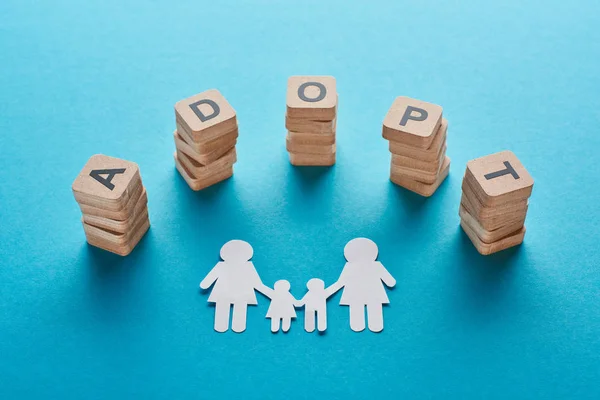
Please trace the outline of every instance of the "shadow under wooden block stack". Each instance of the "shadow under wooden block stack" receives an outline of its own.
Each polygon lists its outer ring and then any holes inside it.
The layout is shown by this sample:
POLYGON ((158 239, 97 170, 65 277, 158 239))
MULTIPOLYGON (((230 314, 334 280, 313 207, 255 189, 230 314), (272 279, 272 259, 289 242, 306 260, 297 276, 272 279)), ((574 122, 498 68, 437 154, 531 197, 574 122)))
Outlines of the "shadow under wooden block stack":
POLYGON ((383 137, 389 141, 389 150, 392 154, 390 173, 390 180, 396 184, 421 195, 428 197, 433 194, 448 175, 450 166, 450 160, 446 155, 446 140, 448 125, 448 121, 442 117, 442 107, 406 97, 397 97, 393 103, 384 120, 382 133, 383 137))
POLYGON ((82 221, 88 243, 92 245, 123 256, 128 255, 135 247, 149 228, 150 224, 147 206, 147 196, 137 164, 127 161, 103 155, 94 155, 88 161, 72 185, 73 192, 83 214, 82 221))
POLYGON ((217 89, 212 89, 175 103, 176 125, 177 129, 174 133, 174 138, 176 149, 174 156, 176 167, 191 189, 198 191, 233 176, 233 164, 237 161, 236 146, 238 135, 238 128, 236 114, 232 107, 217 89))
POLYGON ((298 166, 330 166, 336 163, 336 127, 338 98, 335 78, 330 76, 293 76, 288 79, 285 125, 288 132, 286 138, 286 148, 289 154, 291 164, 298 166))
POLYGON ((462 227, 480 253, 486 255, 491 254, 522 243, 525 233, 525 228, 524 224, 528 207, 528 199, 532 193, 533 179, 515 155, 509 151, 504 151, 480 158, 468 162, 462 185, 462 196, 459 212, 462 227))

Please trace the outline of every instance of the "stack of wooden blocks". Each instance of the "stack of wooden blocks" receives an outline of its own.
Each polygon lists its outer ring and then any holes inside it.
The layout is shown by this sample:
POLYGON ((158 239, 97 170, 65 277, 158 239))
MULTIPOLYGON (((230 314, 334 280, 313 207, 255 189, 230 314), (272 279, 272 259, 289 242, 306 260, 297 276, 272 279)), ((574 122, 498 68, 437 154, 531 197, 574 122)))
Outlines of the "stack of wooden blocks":
POLYGON ((338 95, 337 95, 335 78, 330 76, 294 76, 289 78, 288 83, 286 104, 287 104, 285 123, 288 133, 286 139, 286 147, 289 154, 291 164, 298 166, 330 166, 336 163, 336 128, 338 95))
POLYGON ((450 160, 446 155, 446 140, 448 124, 447 120, 442 117, 442 107, 406 97, 397 97, 391 107, 383 122, 383 137, 389 141, 389 150, 392 154, 390 173, 390 180, 396 184, 421 195, 428 197, 433 194, 448 175, 450 166, 450 160))
POLYGON ((137 164, 127 161, 103 155, 94 155, 88 161, 72 185, 72 190, 83 214, 82 221, 88 243, 92 245, 123 256, 130 253, 148 230, 150 225, 147 206, 147 196, 137 164))
POLYGON ((525 228, 524 224, 528 208, 528 199, 532 193, 533 179, 515 155, 510 150, 479 158, 468 162, 462 185, 462 196, 459 212, 462 227, 480 253, 486 255, 494 253, 522 243, 525 233, 525 228))
POLYGON ((174 136, 176 151, 174 155, 176 167, 189 186, 196 191, 200 190, 229 178, 233 175, 233 164, 237 161, 236 146, 238 134, 238 128, 236 114, 232 107, 217 89, 212 89, 175 103, 176 129, 174 136))

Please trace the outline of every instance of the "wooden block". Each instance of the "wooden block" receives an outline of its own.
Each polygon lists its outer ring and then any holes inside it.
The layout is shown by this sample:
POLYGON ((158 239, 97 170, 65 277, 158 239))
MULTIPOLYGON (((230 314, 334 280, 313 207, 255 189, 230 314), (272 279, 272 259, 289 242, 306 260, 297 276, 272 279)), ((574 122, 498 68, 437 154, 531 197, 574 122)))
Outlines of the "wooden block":
POLYGON ((319 145, 301 144, 295 143, 288 135, 286 138, 286 148, 288 152, 295 153, 322 155, 328 155, 332 154, 336 152, 336 145, 319 145))
POLYGON ((148 230, 150 226, 149 220, 148 220, 133 234, 132 234, 127 244, 123 245, 115 245, 115 244, 95 236, 86 237, 88 244, 122 256, 126 256, 131 253, 148 230))
POLYGON ((212 89, 179 101, 175 105, 176 120, 195 142, 204 143, 222 136, 227 132, 231 131, 237 127, 236 113, 232 107, 218 90, 212 89))
POLYGON ((483 205, 467 180, 463 178, 462 187, 462 196, 468 200, 473 215, 479 220, 501 216, 511 213, 526 213, 528 208, 528 201, 527 199, 504 203, 498 206, 491 207, 487 207, 483 205))
POLYGON ((291 118, 286 115, 285 122, 285 126, 288 131, 293 131, 298 132, 318 134, 331 134, 335 133, 336 129, 336 124, 337 118, 330 121, 316 121, 307 119, 295 118, 291 118))
POLYGON ((306 118, 318 121, 327 121, 335 119, 336 115, 337 98, 336 83, 335 78, 331 76, 292 76, 288 80, 286 103, 287 107, 287 116, 291 118, 306 118))
POLYGON ((100 228, 96 226, 90 225, 82 221, 87 240, 88 239, 96 239, 118 246, 127 246, 140 229, 147 230, 147 224, 149 227, 149 221, 147 209, 137 217, 131 230, 124 233, 122 233, 100 228))
POLYGON ((220 171, 228 167, 231 168, 237 160, 236 150, 234 148, 217 160, 209 164, 203 165, 194 160, 182 152, 177 151, 176 156, 181 164, 197 179, 202 180, 208 178, 216 172, 220 171))
POLYGON ((404 143, 391 140, 389 142, 389 151, 393 154, 420 160, 425 161, 435 161, 438 159, 440 150, 446 145, 446 142, 448 123, 446 119, 442 118, 442 121, 438 130, 435 134, 431 145, 426 149, 421 149, 417 147, 406 145, 404 143))
POLYGON ((524 220, 514 221, 508 223, 493 230, 489 230, 483 227, 465 208, 461 206, 459 210, 459 215, 462 221, 470 227, 477 236, 481 242, 488 244, 496 242, 508 236, 510 236, 521 229, 524 225, 524 220))
POLYGON ((439 169, 436 171, 425 171, 418 169, 403 167, 398 166, 392 163, 391 168, 390 174, 396 176, 403 176, 408 178, 414 180, 427 184, 434 184, 437 180, 440 171, 443 167, 446 158, 445 153, 442 153, 439 164, 439 169))
POLYGON ((426 172, 436 172, 440 170, 441 164, 443 162, 446 151, 445 145, 438 154, 437 158, 433 161, 424 161, 408 157, 392 154, 392 164, 397 166, 402 167, 418 170, 426 172))
POLYGON ((450 158, 446 157, 436 180, 433 184, 426 184, 406 177, 402 175, 391 175, 390 180, 394 183, 418 194, 425 197, 431 197, 446 178, 448 176, 451 162, 450 158))
POLYGON ((176 152, 174 156, 176 167, 179 172, 192 190, 197 191, 201 190, 229 178, 233 175, 233 167, 229 166, 219 171, 215 171, 212 175, 205 179, 199 179, 194 176, 180 161, 176 152))
POLYGON ((523 200, 530 197, 534 183, 533 179, 515 155, 510 150, 497 153, 476 159, 468 162, 465 177, 484 206, 490 207, 513 201, 523 200))
POLYGON ((239 134, 238 128, 236 126, 232 131, 222 134, 224 135, 209 141, 198 143, 194 142, 192 137, 188 133, 184 131, 179 123, 176 123, 177 127, 176 132, 181 139, 197 153, 202 155, 210 153, 217 149, 222 148, 226 144, 236 140, 238 138, 239 134))
POLYGON ((135 197, 131 197, 124 209, 117 211, 111 211, 83 204, 79 204, 82 213, 86 216, 95 216, 103 218, 106 218, 117 221, 124 221, 128 219, 137 205, 141 202, 147 205, 147 194, 144 187, 140 186, 139 196, 135 197))
POLYGON ((335 164, 336 158, 336 153, 326 154, 316 154, 294 153, 290 152, 289 155, 290 159, 290 163, 295 166, 331 166, 335 164))
POLYGON ((383 127, 383 137, 389 140, 399 142, 422 149, 426 149, 430 147, 433 141, 435 134, 438 130, 442 119, 442 107, 433 104, 401 96, 395 99, 384 120, 383 127))
POLYGON ((238 140, 234 139, 224 144, 223 147, 215 149, 212 152, 201 154, 198 153, 185 142, 180 135, 175 135, 175 143, 177 151, 181 152, 185 154, 192 159, 197 163, 201 165, 208 165, 218 160, 224 156, 228 153, 235 149, 235 146, 238 140))
MULTIPOLYGON (((507 207, 500 209, 502 212, 497 211, 495 214, 487 213, 482 217, 482 208, 479 208, 480 212, 477 212, 478 209, 465 193, 463 192, 460 202, 463 207, 487 230, 493 230, 512 221, 519 220, 525 221, 525 217, 527 216, 527 202, 524 207, 520 205, 512 207, 507 207)), ((497 209, 491 208, 492 211, 497 209)), ((511 205, 514 203, 507 203, 511 205)))
POLYGON ((97 227, 106 230, 119 233, 126 233, 132 231, 139 216, 148 213, 147 204, 147 200, 145 196, 142 196, 126 219, 122 220, 118 220, 96 215, 83 214, 82 219, 85 224, 97 227))
POLYGON ((331 134, 317 134, 288 131, 287 136, 290 140, 296 144, 317 145, 332 145, 336 143, 336 137, 335 133, 331 134))
POLYGON ((131 201, 139 196, 141 190, 143 190, 143 186, 140 180, 133 188, 127 189, 126 196, 124 198, 125 204, 116 204, 108 203, 100 199, 80 196, 77 196, 76 199, 80 207, 84 205, 93 207, 107 211, 111 211, 118 212, 124 210, 127 204, 131 201))
MULTIPOLYGON (((500 228, 507 225, 520 223, 522 225, 524 224, 526 217, 526 213, 511 213, 499 216, 491 218, 481 219, 477 219, 474 217, 483 228, 488 231, 492 231, 500 228)), ((460 207, 464 208, 470 215, 474 216, 470 204, 466 198, 462 196, 460 207)))
POLYGON ((124 160, 103 155, 97 154, 90 158, 75 180, 72 185, 72 190, 75 198, 78 203, 116 211, 123 209, 130 197, 141 184, 141 178, 137 164, 124 160))
POLYGON ((488 255, 522 244, 526 230, 525 225, 523 227, 512 235, 493 243, 485 243, 480 240, 476 234, 465 222, 461 220, 460 224, 463 229, 474 245, 479 253, 483 255, 488 255))

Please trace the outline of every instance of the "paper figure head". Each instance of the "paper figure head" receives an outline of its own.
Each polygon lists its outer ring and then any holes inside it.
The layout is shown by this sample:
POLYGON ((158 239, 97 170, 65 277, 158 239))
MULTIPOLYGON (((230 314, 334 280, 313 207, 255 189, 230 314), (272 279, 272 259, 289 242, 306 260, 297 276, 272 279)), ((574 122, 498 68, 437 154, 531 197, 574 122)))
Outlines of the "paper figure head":
POLYGON ((290 283, 286 280, 277 280, 274 285, 274 289, 277 291, 289 291, 291 287, 290 283))
POLYGON ((378 248, 375 242, 369 239, 365 238, 356 238, 349 241, 346 245, 344 249, 344 255, 347 261, 350 262, 375 261, 377 258, 378 252, 378 248))
POLYGON ((244 241, 240 240, 231 240, 223 245, 220 251, 220 255, 223 261, 238 262, 243 261, 247 261, 251 259, 253 255, 253 250, 252 246, 248 243, 244 241))
POLYGON ((314 291, 323 290, 325 286, 323 280, 317 278, 313 278, 308 281, 306 285, 309 291, 314 291))

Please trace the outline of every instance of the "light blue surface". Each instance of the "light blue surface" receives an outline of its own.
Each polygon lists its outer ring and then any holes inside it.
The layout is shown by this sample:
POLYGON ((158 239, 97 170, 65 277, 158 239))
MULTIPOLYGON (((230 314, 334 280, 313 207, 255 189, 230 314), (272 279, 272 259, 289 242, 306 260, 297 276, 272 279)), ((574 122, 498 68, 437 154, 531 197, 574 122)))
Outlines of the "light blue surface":
POLYGON ((0 12, 0 399, 93 399, 276 398, 419 398, 576 399, 600 397, 600 338, 599 169, 600 7, 596 1, 373 1, 360 4, 342 1, 261 2, 2 0, 0 12), (217 260, 220 246, 232 237, 249 240, 255 248, 254 262, 266 285, 288 278, 295 296, 303 295, 305 282, 314 275, 332 284, 343 268, 343 245, 355 236, 369 236, 379 244, 381 261, 398 281, 385 312, 384 333, 351 333, 346 308, 337 306, 339 293, 329 302, 329 330, 324 336, 304 333, 300 317, 289 334, 270 334, 266 298, 249 310, 247 332, 218 334, 212 330, 213 310, 197 286, 217 260), (457 225, 462 176, 467 160, 505 149, 513 150, 535 178, 524 246, 485 258, 479 255, 457 225), (88 157, 98 152, 138 162, 149 197, 151 230, 132 255, 124 259, 87 246, 70 186, 88 157), (236 109, 241 128, 234 179, 200 193, 192 192, 176 172, 172 157, 175 101, 210 88, 218 88, 236 109), (388 181, 390 157, 380 131, 383 117, 398 94, 441 104, 450 123, 448 153, 452 160, 451 176, 428 201, 394 186, 388 181), (329 73, 337 78, 339 97, 337 165, 329 170, 303 170, 290 167, 284 143, 285 92, 288 75, 329 73))

